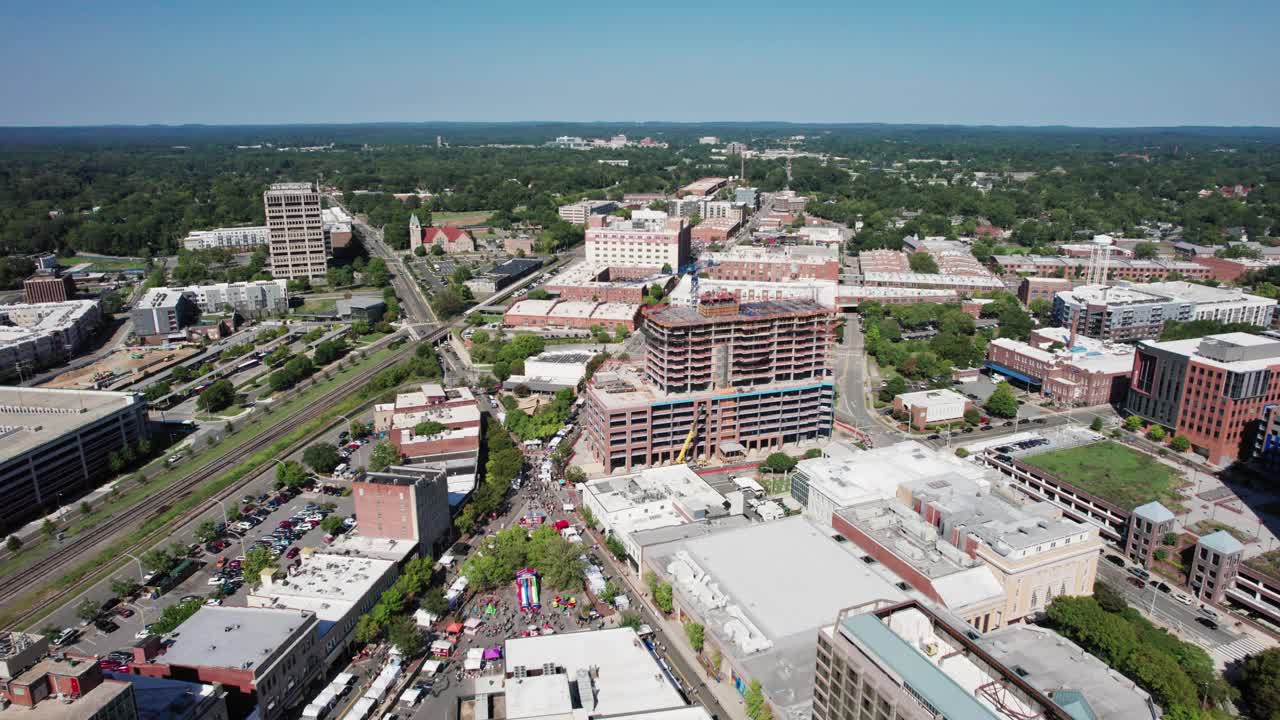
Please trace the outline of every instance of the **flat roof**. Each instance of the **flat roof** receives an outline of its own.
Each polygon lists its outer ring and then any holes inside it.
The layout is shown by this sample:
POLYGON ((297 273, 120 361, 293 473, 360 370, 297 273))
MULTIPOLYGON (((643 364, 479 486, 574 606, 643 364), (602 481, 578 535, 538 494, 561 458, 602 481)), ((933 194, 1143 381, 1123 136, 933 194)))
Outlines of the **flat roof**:
POLYGON ((1153 707, 1149 694, 1126 677, 1074 643, 1049 629, 1029 624, 1010 625, 988 633, 975 642, 979 647, 1075 717, 1089 717, 1071 711, 1080 705, 1077 694, 1081 694, 1097 720, 1156 720, 1159 716, 1153 707))
POLYGON ((928 390, 902 394, 898 396, 904 404, 910 406, 929 407, 959 402, 964 403, 968 401, 968 397, 949 389, 940 389, 936 390, 928 390))
POLYGON ((328 553, 341 555, 352 554, 367 557, 391 560, 397 563, 402 562, 418 551, 418 544, 415 540, 403 539, 379 538, 360 535, 358 532, 341 534, 328 549, 328 553))
POLYGON ((917 441, 906 441, 867 450, 839 442, 829 443, 823 450, 824 457, 800 460, 795 469, 806 477, 810 487, 829 497, 837 509, 872 500, 894 497, 900 485, 916 480, 952 475, 968 476, 977 479, 984 476, 982 468, 949 454, 937 452, 917 441))
POLYGON ((761 320, 774 317, 809 314, 830 314, 831 310, 810 300, 794 299, 786 299, 758 302, 740 303, 738 314, 709 317, 702 315, 696 307, 668 306, 659 308, 648 313, 647 317, 653 321, 672 324, 683 323, 712 323, 748 320, 761 320))
POLYGON ((1000 279, 989 275, 951 275, 904 272, 883 272, 874 271, 863 273, 863 280, 869 282, 906 282, 931 285, 1002 288, 1004 284, 1000 279))
POLYGON ((1246 372, 1266 369, 1280 363, 1280 339, 1263 335, 1255 335, 1237 332, 1164 342, 1152 341, 1140 343, 1140 347, 1147 347, 1169 353, 1184 356, 1200 364, 1235 372, 1246 372), (1225 361, 1215 359, 1200 353, 1201 347, 1206 340, 1220 348, 1234 346, 1254 349, 1253 355, 1263 355, 1248 359, 1225 361), (1260 351, 1266 351, 1269 346, 1274 346, 1276 352, 1264 354, 1260 351))
POLYGON ((341 619, 355 606, 363 601, 380 580, 397 567, 394 560, 322 552, 303 557, 302 564, 283 581, 277 580, 248 594, 254 607, 272 607, 311 611, 322 621, 334 622, 341 619))
POLYGON ((69 704, 60 703, 55 696, 50 696, 33 706, 23 706, 12 704, 0 711, 0 718, 6 720, 22 718, 32 720, 64 720, 94 717, 118 697, 133 691, 131 683, 119 680, 107 679, 69 704))
POLYGON ((175 717, 188 717, 188 713, 195 707, 215 700, 219 694, 225 694, 225 690, 215 685, 164 678, 149 677, 139 674, 117 673, 105 673, 108 677, 129 682, 133 685, 135 703, 137 707, 139 720, 169 720, 175 717))
POLYGON ((1262 304, 1276 304, 1277 300, 1246 294, 1241 288, 1229 287, 1216 287, 1184 281, 1169 281, 1143 284, 1135 287, 1142 290, 1200 304, 1207 304, 1227 302, 1252 302, 1262 304))
POLYGON ((290 609, 278 609, 218 606, 204 606, 182 624, 180 632, 166 652, 154 660, 158 664, 192 667, 217 667, 254 670, 255 675, 263 664, 274 658, 282 646, 286 645, 305 624, 317 622, 312 612, 290 609))
POLYGON ((552 309, 559 301, 552 299, 543 300, 529 299, 525 299, 517 302, 510 306, 506 312, 507 315, 529 316, 544 317, 549 315, 552 309))
POLYGON ((629 475, 601 478, 587 482, 583 494, 590 494, 609 517, 600 518, 616 531, 628 534, 637 531, 682 524, 708 517, 725 514, 727 500, 691 469, 683 464, 664 467, 649 468, 629 475))
POLYGON ((513 719, 535 717, 556 712, 569 713, 566 681, 577 682, 579 670, 590 672, 595 689, 596 710, 591 714, 602 717, 684 707, 686 703, 632 628, 602 630, 510 639, 505 642, 505 666, 508 672, 518 666, 539 670, 547 662, 563 670, 563 674, 521 679, 509 678, 505 685, 507 716, 513 719))
POLYGON ((113 414, 136 407, 142 402, 141 396, 133 393, 85 390, 0 386, 0 428, 8 429, 0 432, 0 450, 7 460, 53 441, 113 414))
POLYGON ((528 272, 542 266, 542 260, 535 258, 513 258, 492 269, 485 274, 504 276, 517 276, 528 272))

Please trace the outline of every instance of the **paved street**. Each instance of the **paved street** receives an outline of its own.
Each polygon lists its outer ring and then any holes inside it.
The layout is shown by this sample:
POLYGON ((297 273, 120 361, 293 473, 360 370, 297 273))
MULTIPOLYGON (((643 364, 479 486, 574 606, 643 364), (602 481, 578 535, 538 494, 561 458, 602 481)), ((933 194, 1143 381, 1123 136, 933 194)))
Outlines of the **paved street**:
POLYGON ((866 372, 867 360, 865 354, 863 333, 860 318, 850 315, 845 321, 844 342, 837 344, 834 354, 835 376, 837 391, 836 418, 855 427, 871 436, 876 446, 881 446, 905 439, 906 435, 891 431, 873 415, 866 405, 869 388, 866 372))

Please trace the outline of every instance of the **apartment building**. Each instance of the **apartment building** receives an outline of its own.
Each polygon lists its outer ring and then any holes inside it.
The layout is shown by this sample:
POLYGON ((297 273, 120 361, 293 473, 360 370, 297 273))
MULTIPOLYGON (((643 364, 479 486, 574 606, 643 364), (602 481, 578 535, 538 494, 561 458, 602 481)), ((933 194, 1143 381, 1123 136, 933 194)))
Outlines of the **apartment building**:
POLYGON ((1270 327, 1277 307, 1277 299, 1246 294, 1240 288, 1216 287, 1182 281, 1171 281, 1132 286, 1136 290, 1171 297, 1183 302, 1193 303, 1192 319, 1214 321, 1222 323, 1245 323, 1265 328, 1270 327))
POLYGON ((1033 300, 1042 299, 1052 302, 1056 293, 1070 290, 1074 284, 1071 280, 1063 278, 1041 277, 1027 277, 1022 279, 1018 286, 1017 297, 1023 304, 1029 306, 1033 300))
POLYGON ((705 458, 740 456, 745 452, 830 436, 834 389, 829 377, 829 352, 833 343, 834 317, 832 311, 807 301, 777 301, 741 304, 730 294, 702 296, 697 307, 657 307, 644 310, 641 327, 648 341, 644 364, 613 362, 598 371, 586 390, 585 433, 594 456, 609 469, 669 463, 684 456, 705 458))
POLYGON ((108 456, 126 446, 135 446, 148 436, 146 404, 141 396, 130 393, 14 387, 0 387, 0 426, 4 431, 4 455, 0 463, 0 535, 86 494, 109 475, 108 456))
POLYGON ((134 334, 141 338, 156 338, 163 339, 181 332, 183 328, 195 321, 199 315, 199 309, 189 296, 181 289, 157 287, 149 289, 135 305, 131 312, 131 317, 134 327, 134 334))
POLYGON ((183 247, 187 250, 223 249, 235 252, 245 252, 269 245, 270 241, 270 233, 268 226, 260 226, 217 228, 208 230, 191 231, 183 241, 183 247))
POLYGON ((1240 569, 1244 547, 1239 541, 1226 530, 1219 530, 1200 537, 1195 545, 1188 585, 1198 600, 1213 604, 1220 604, 1224 598, 1227 591, 1233 587, 1240 569))
POLYGON ((445 466, 441 463, 430 463, 425 465, 393 466, 378 472, 366 472, 352 483, 355 515, 360 519, 360 533, 369 537, 411 541, 417 544, 419 555, 433 555, 444 549, 451 527, 448 482, 445 466))
POLYGON ((60 275, 53 273, 39 273, 24 280, 23 286, 26 304, 65 302, 75 299, 76 289, 75 283, 69 275, 60 275))
POLYGON ((909 235, 904 241, 904 247, 913 252, 922 252, 928 254, 935 260, 941 275, 968 275, 987 276, 991 274, 984 265, 975 258, 968 247, 960 242, 938 237, 919 238, 909 235))
POLYGON ((1158 337, 1166 322, 1173 321, 1185 322, 1194 319, 1195 303, 1168 295, 1145 291, 1131 286, 1085 285, 1055 294, 1052 316, 1054 325, 1074 328, 1080 335, 1105 341, 1126 342, 1158 337))
POLYGON ((617 202, 606 200, 584 200, 582 201, 563 205, 558 208, 559 216, 567 222, 578 225, 585 226, 589 217, 593 215, 606 215, 618 208, 617 202))
POLYGON ((916 600, 901 602, 876 601, 840 611, 834 623, 818 632, 812 720, 937 720, 942 717, 969 720, 1082 720, 1159 720, 1163 713, 1146 692, 1099 660, 1049 629, 1027 625, 1012 626, 980 635, 958 625, 952 617, 916 600))
POLYGON ((1006 289, 1004 283, 998 278, 988 275, 949 275, 928 273, 871 271, 862 273, 862 284, 869 287, 906 288, 933 290, 948 289, 965 296, 969 296, 975 293, 1006 289))
POLYGON ((691 251, 691 231, 684 219, 653 211, 638 211, 629 219, 605 215, 594 215, 589 218, 585 239, 586 263, 606 266, 626 273, 652 271, 666 268, 668 272, 677 271, 689 263, 691 251))
POLYGON ((95 300, 72 300, 68 302, 0 305, 0 377, 31 376, 36 369, 74 357, 99 328, 102 322, 100 305, 95 300))
POLYGON ((186 296, 200 311, 212 313, 234 311, 249 317, 257 317, 274 312, 287 312, 289 293, 286 280, 263 280, 242 282, 199 285, 167 289, 186 296))
POLYGON ((1137 346, 1132 377, 1125 405, 1125 411, 1167 428, 1191 441, 1193 450, 1216 465, 1248 456, 1254 446, 1265 407, 1280 402, 1280 337, 1242 333, 1228 333, 1200 338, 1162 342, 1141 342, 1137 346))
POLYGON ((1061 403, 1079 406, 1099 405, 1124 400, 1133 363, 1133 347, 1126 344, 1105 342, 1074 334, 1066 328, 1040 328, 1033 331, 1027 343, 1003 337, 994 339, 987 346, 985 366, 992 371, 1035 389, 1061 403))
MULTIPOLYGON (((1107 267, 1107 281, 1112 282, 1117 281, 1146 282, 1161 281, 1178 276, 1191 279, 1210 279, 1214 273, 1209 267, 1193 262, 1165 260, 1139 260, 1119 258, 1112 258, 1107 267)), ((1030 274, 1040 276, 1055 276, 1067 278, 1078 278, 1087 275, 1088 258, 1028 255, 995 256, 993 260, 1002 273, 1010 275, 1030 274)))
POLYGON ((700 261, 704 271, 711 279, 759 282, 783 282, 797 280, 815 280, 838 281, 840 272, 839 248, 812 246, 791 246, 763 247, 739 245, 722 252, 710 252, 702 254, 700 261))
POLYGON ((861 251, 857 256, 860 272, 864 274, 871 273, 905 273, 910 272, 909 260, 906 253, 897 250, 879 249, 861 251))
POLYGON ((268 233, 269 267, 273 277, 282 279, 324 277, 330 252, 326 250, 324 226, 320 195, 310 183, 275 183, 264 192, 264 204, 268 233))

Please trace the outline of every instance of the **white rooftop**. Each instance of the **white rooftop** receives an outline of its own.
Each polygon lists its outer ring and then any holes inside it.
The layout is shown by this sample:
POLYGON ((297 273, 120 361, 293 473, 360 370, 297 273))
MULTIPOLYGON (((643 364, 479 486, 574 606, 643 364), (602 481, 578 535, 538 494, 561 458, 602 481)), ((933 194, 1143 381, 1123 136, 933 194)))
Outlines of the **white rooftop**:
POLYGON ((512 720, 547 717, 586 718, 589 713, 573 711, 568 684, 577 682, 581 671, 590 672, 595 691, 595 708, 589 716, 604 717, 686 707, 686 703, 633 630, 628 627, 604 630, 510 639, 505 642, 505 665, 508 673, 520 666, 539 671, 545 663, 554 664, 561 674, 524 678, 507 678, 505 685, 507 717, 512 720))
POLYGON ((314 612, 320 621, 339 621, 356 605, 364 600, 381 579, 395 568, 396 562, 392 560, 322 552, 306 557, 296 571, 284 580, 275 580, 250 593, 247 600, 250 607, 280 607, 314 612))
POLYGON ((902 394, 898 396, 907 407, 929 407, 939 405, 949 405, 957 402, 963 403, 969 400, 964 395, 948 389, 936 389, 902 394))
POLYGON ((583 487, 584 496, 590 496, 593 505, 604 510, 606 516, 599 519, 617 533, 625 536, 638 531, 683 524, 692 521, 723 514, 725 498, 685 464, 647 469, 628 475, 600 478, 589 482, 583 487))
POLYGON ((278 655, 280 650, 305 623, 316 623, 312 613, 298 610, 216 606, 204 606, 184 622, 172 645, 156 661, 163 664, 193 667, 216 667, 252 670, 255 674, 278 655))
POLYGON ((799 461, 795 469, 808 477, 810 487, 818 490, 831 499, 836 508, 845 507, 872 500, 887 499, 895 496, 899 485, 921 479, 953 474, 980 480, 983 470, 952 455, 937 452, 916 441, 906 441, 870 450, 863 450, 841 443, 832 443, 823 449, 824 457, 799 461))

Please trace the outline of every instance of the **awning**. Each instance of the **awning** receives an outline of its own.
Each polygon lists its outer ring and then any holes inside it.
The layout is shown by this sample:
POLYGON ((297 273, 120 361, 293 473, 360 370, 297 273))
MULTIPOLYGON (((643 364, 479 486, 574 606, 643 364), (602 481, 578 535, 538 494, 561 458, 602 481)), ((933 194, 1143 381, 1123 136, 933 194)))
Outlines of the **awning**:
POLYGON ((462 632, 463 628, 462 624, 454 622, 447 625, 446 632, 454 634, 462 632))
POLYGON ((1001 374, 1009 376, 1019 380, 1028 385, 1041 385, 1042 381, 1008 368, 998 363, 988 360, 985 365, 989 368, 1001 374))

